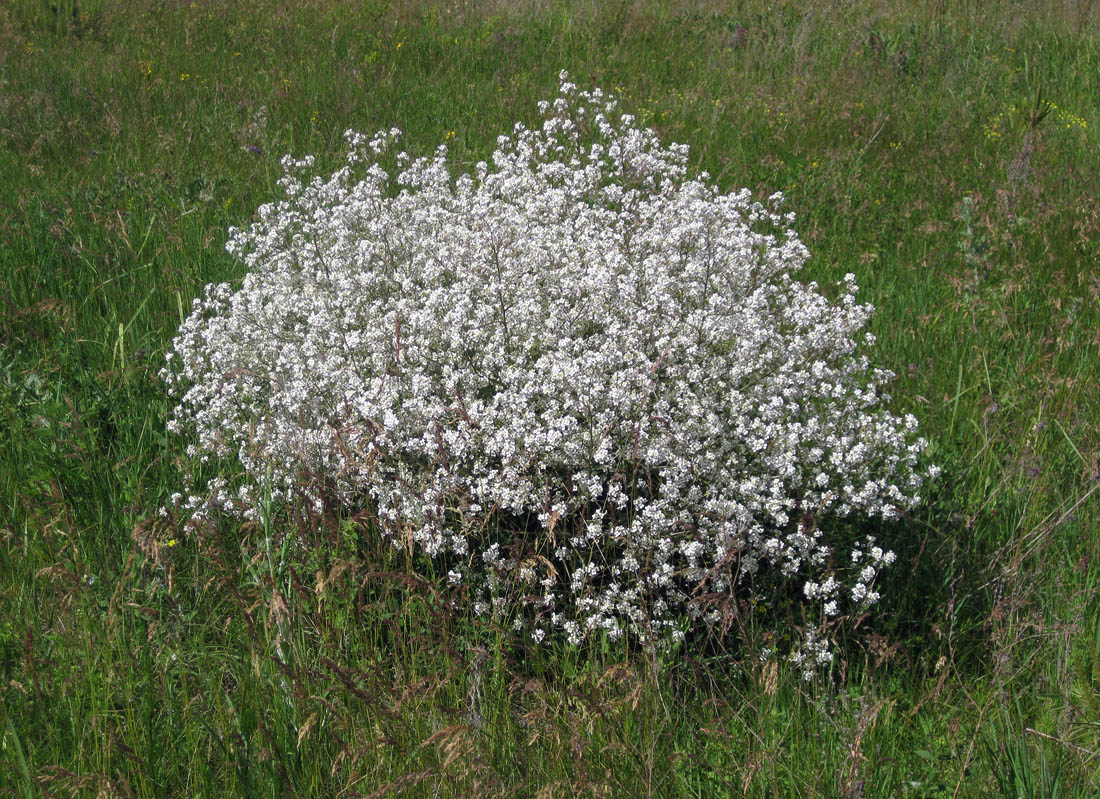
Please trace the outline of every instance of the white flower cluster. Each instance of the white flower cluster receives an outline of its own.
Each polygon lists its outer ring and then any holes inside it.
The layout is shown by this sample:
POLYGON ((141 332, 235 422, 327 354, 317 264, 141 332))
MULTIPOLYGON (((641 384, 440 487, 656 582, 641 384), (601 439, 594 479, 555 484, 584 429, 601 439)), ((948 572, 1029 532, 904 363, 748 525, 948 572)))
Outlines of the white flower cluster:
POLYGON ((163 377, 179 399, 171 427, 193 436, 192 458, 235 458, 244 470, 237 482, 219 478, 175 502, 197 522, 215 511, 254 517, 262 499, 327 498, 373 509, 383 536, 439 561, 450 583, 469 585, 481 613, 513 612, 537 642, 555 628, 576 643, 595 631, 669 640, 695 622, 719 622, 721 599, 763 584, 800 591, 824 618, 874 601, 874 574, 893 557, 869 543, 838 564, 815 522, 826 514, 892 517, 915 504, 932 467, 920 467, 916 420, 886 411, 888 372, 871 368, 860 346, 871 307, 856 304, 854 276, 844 276, 835 302, 791 278, 809 255, 778 210, 780 195, 755 203, 747 190, 726 194, 687 174, 688 147, 663 144, 599 91, 581 92, 563 74, 559 98, 541 105, 542 126, 501 136, 491 161, 455 178, 442 147, 424 160, 391 151, 397 130, 368 138, 349 132, 347 164, 330 177, 307 177, 313 161, 285 159, 281 201, 262 207, 250 229, 233 231, 227 248, 248 267, 240 287, 210 285, 178 332, 163 377))

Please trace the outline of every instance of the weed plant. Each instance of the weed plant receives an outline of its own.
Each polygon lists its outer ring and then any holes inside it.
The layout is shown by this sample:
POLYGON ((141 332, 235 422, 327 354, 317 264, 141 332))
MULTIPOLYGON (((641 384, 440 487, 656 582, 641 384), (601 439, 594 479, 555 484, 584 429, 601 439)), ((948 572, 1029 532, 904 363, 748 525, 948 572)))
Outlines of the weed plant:
POLYGON ((593 634, 672 646, 694 623, 730 628, 733 617, 787 601, 799 609, 803 631, 790 655, 808 678, 832 658, 825 626, 843 610, 860 616, 879 599, 872 583, 895 556, 870 537, 854 542, 824 540, 817 522, 831 515, 894 519, 920 502, 917 492, 936 468, 917 465, 927 442, 915 434, 917 420, 884 409, 891 372, 872 368, 858 343, 871 309, 857 303, 854 275, 845 274, 836 303, 791 278, 808 256, 774 194, 764 206, 744 191, 724 195, 686 172, 689 147, 662 143, 600 90, 579 91, 563 71, 557 100, 540 102, 543 124, 500 136, 490 160, 453 179, 443 146, 429 159, 396 154, 400 172, 390 175, 377 163, 400 132, 348 133, 348 162, 331 176, 304 177, 316 159, 285 159, 280 200, 261 207, 255 224, 233 232, 227 249, 250 267, 240 286, 210 284, 179 329, 161 375, 179 400, 168 430, 190 434, 186 453, 191 464, 235 461, 195 490, 173 493, 168 510, 183 513, 191 530, 224 514, 254 520, 271 501, 368 508, 381 537, 433 561, 430 570, 469 590, 478 614, 513 621, 537 643, 556 632, 576 646, 593 634))
MULTIPOLYGON (((1088 3, 1011 5, 882 3, 381 3, 223 4, 80 3, 87 21, 58 27, 41 7, 20 0, 0 10, 0 796, 830 796, 1095 795, 1100 789, 1100 571, 1097 566, 1100 283, 1095 268, 1100 241, 1096 11, 1088 3), (465 171, 491 154, 497 133, 534 116, 564 67, 582 87, 604 86, 661 139, 691 144, 690 170, 708 170, 721 190, 782 191, 812 254, 800 276, 829 285, 851 271, 874 307, 872 361, 894 371, 893 402, 915 414, 943 475, 927 502, 892 526, 866 522, 837 532, 878 537, 898 553, 889 590, 819 679, 804 684, 795 668, 711 638, 693 656, 665 660, 623 643, 532 647, 445 601, 408 553, 383 546, 369 516, 298 502, 188 537, 155 513, 174 493, 186 440, 166 432, 170 403, 157 373, 172 337, 204 285, 242 277, 223 245, 275 191, 281 154, 310 155, 331 172, 345 153, 342 131, 401 128, 414 158, 444 140, 465 171)), ((768 647, 767 630, 746 629, 744 638, 768 647)))

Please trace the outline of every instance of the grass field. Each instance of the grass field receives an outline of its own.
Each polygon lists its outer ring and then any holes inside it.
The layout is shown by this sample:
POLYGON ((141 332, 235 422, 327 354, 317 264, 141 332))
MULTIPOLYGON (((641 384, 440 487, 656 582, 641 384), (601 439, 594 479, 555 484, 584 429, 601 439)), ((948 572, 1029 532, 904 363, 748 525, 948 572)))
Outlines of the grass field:
POLYGON ((1089 2, 715 1, 635 2, 194 2, 2 0, 0 33, 0 797, 451 797, 1056 797, 1100 794, 1100 11, 1089 2), (784 193, 813 256, 802 278, 834 281, 851 270, 874 306, 875 360, 896 372, 894 406, 917 415, 943 477, 917 513, 876 533, 899 553, 876 611, 821 679, 808 684, 782 662, 760 663, 744 645, 713 646, 661 661, 625 647, 532 649, 449 608, 392 553, 353 522, 291 526, 289 515, 185 537, 155 515, 177 486, 184 443, 164 431, 170 403, 156 374, 183 313, 206 283, 241 276, 223 248, 228 232, 273 196, 282 154, 313 154, 328 167, 341 160, 344 129, 402 128, 411 153, 429 153, 444 140, 460 165, 480 161, 516 120, 533 121, 564 67, 580 85, 605 87, 666 140, 682 141, 722 188, 784 193), (271 558, 266 541, 307 543, 271 558))

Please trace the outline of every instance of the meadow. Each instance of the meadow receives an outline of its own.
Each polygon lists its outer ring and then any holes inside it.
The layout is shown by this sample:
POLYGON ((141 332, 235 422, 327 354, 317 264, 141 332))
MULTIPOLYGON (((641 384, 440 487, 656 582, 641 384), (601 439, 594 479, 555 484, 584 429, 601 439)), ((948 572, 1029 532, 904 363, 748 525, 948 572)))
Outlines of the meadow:
POLYGON ((653 0, 276 2, 4 0, 0 23, 0 797, 844 797, 1082 797, 1100 794, 1100 10, 1086 0, 1052 2, 653 0), (850 271, 873 306, 874 361, 895 372, 892 406, 917 416, 942 475, 922 505, 897 523, 870 526, 897 554, 874 615, 857 623, 828 672, 809 682, 784 660, 760 659, 751 615, 740 635, 659 657, 629 644, 532 646, 451 606, 360 518, 285 512, 188 536, 156 513, 178 489, 185 441, 165 430, 171 404, 158 374, 173 336, 205 283, 238 279, 243 268, 224 251, 229 227, 246 225, 274 194, 282 154, 315 155, 322 169, 340 164, 344 131, 401 128, 409 152, 429 155, 440 142, 467 168, 555 91, 563 68, 583 87, 603 87, 664 140, 690 144, 692 170, 707 170, 721 188, 783 193, 812 256, 800 279, 834 283, 850 271))

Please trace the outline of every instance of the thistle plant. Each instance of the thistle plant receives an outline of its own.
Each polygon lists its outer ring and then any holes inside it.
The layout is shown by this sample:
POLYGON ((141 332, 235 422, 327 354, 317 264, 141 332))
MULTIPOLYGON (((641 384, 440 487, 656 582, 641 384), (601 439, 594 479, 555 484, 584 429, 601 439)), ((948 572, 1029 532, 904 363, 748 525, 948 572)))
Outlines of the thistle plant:
POLYGON ((500 136, 491 160, 455 177, 442 145, 427 159, 396 152, 396 129, 369 137, 349 131, 347 163, 331 176, 314 176, 313 160, 285 158, 280 200, 262 207, 250 228, 231 231, 228 250, 248 268, 239 286, 209 285, 175 338, 163 376, 178 401, 170 426, 192 438, 188 453, 195 462, 228 458, 240 467, 172 498, 194 525, 223 513, 253 519, 265 498, 368 508, 382 537, 411 549, 470 597, 478 612, 508 619, 538 641, 555 634, 577 643, 596 633, 670 643, 697 626, 720 624, 748 597, 796 596, 809 623, 789 655, 809 672, 831 658, 827 632, 832 620, 876 602, 875 579, 894 556, 870 538, 836 548, 818 525, 827 516, 895 517, 920 502, 919 490, 935 469, 922 463, 916 420, 887 410, 889 373, 868 363, 870 305, 857 303, 854 275, 845 275, 832 298, 792 278, 809 256, 777 194, 760 203, 746 190, 722 194, 704 174, 688 175, 688 146, 663 144, 599 90, 581 92, 562 73, 559 97, 540 104, 542 124, 500 136))

